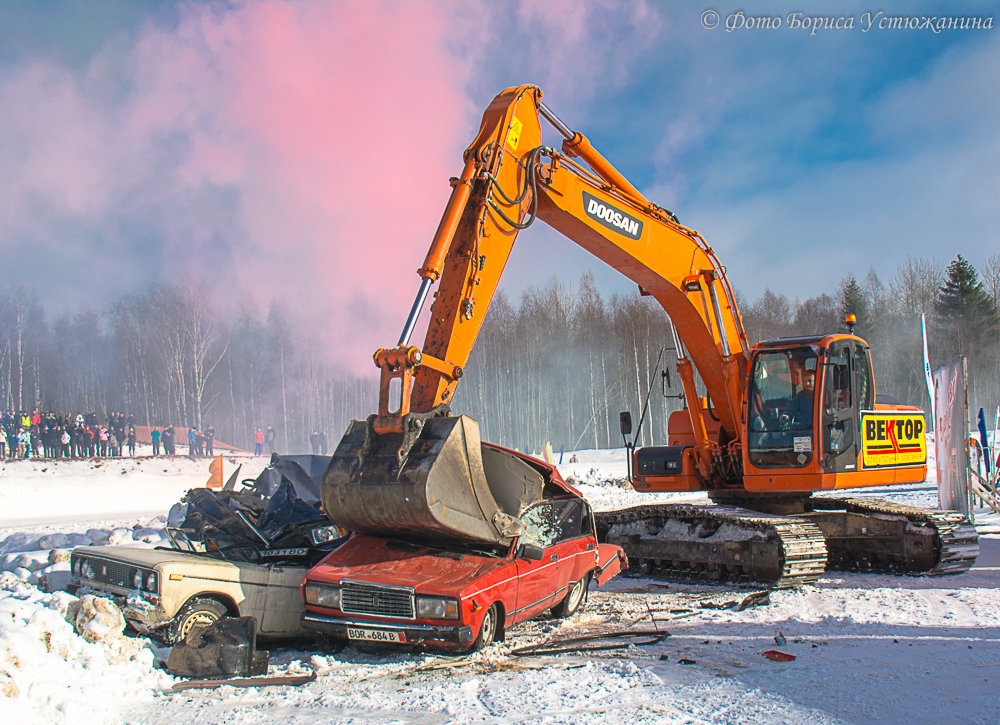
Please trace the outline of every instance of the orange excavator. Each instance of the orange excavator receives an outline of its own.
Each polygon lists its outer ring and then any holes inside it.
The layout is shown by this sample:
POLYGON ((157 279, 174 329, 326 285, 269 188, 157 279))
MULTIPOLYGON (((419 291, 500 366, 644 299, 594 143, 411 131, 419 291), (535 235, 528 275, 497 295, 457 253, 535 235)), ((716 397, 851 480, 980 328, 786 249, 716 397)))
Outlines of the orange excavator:
MULTIPOLYGON (((711 505, 648 505, 597 514, 595 524, 602 538, 625 548, 634 567, 654 573, 714 580, 754 580, 787 587, 817 579, 827 566, 927 573, 953 573, 967 570, 979 552, 975 530, 957 513, 906 506, 868 497, 840 497, 820 492, 865 486, 886 486, 922 481, 927 473, 923 411, 877 401, 868 344, 850 332, 766 340, 750 346, 724 268, 702 236, 681 224, 673 213, 648 200, 579 133, 571 130, 543 103, 541 89, 528 85, 506 89, 486 109, 478 135, 464 153, 464 164, 422 267, 420 288, 397 345, 373 355, 381 371, 379 413, 351 424, 324 475, 323 502, 329 518, 355 530, 506 544, 521 531, 518 515, 533 494, 525 473, 481 445, 477 423, 467 416, 452 416, 449 407, 519 232, 540 219, 636 283, 641 294, 654 297, 670 318, 685 409, 670 414, 665 445, 630 449, 631 484, 639 492, 704 491, 711 505), (422 347, 409 342, 433 283, 438 282, 422 347), (561 151, 542 145, 542 118, 563 136, 561 151)), ((631 436, 631 415, 621 414, 622 434, 631 436)))

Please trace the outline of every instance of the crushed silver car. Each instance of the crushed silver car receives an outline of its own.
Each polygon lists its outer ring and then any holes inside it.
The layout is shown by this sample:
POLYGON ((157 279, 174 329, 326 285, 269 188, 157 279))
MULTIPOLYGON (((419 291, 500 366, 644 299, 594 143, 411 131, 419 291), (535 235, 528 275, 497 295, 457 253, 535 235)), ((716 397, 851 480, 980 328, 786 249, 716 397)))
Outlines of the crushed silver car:
POLYGON ((299 588, 307 570, 341 543, 348 532, 329 521, 319 509, 319 482, 330 457, 306 455, 274 456, 259 477, 237 484, 235 474, 221 491, 199 488, 190 490, 182 500, 183 508, 176 524, 165 529, 171 546, 152 549, 118 546, 87 546, 74 549, 71 559, 71 592, 85 588, 118 601, 125 617, 135 629, 172 644, 181 640, 195 625, 211 623, 224 616, 255 618, 259 637, 297 636, 304 633, 300 620, 304 609, 299 588))

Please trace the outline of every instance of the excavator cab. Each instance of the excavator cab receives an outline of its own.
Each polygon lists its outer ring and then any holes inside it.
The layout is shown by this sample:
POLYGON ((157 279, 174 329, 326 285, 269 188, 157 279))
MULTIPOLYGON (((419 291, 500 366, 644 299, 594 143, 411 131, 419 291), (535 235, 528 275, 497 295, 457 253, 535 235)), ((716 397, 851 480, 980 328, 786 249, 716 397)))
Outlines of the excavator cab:
MULTIPOLYGON (((780 473, 777 469, 803 469, 800 474, 841 474, 837 488, 861 483, 848 484, 847 480, 858 470, 862 413, 874 410, 873 379, 869 348, 862 339, 849 335, 828 335, 808 338, 766 340, 753 348, 748 389, 747 460, 752 468, 780 473)), ((818 483, 808 485, 803 477, 803 490, 815 490, 829 486, 818 483)))
POLYGON ((815 383, 820 355, 820 348, 815 343, 761 350, 753 358, 749 395, 750 407, 748 419, 748 454, 751 465, 758 468, 804 468, 812 462, 817 440, 815 421, 817 391, 815 383))

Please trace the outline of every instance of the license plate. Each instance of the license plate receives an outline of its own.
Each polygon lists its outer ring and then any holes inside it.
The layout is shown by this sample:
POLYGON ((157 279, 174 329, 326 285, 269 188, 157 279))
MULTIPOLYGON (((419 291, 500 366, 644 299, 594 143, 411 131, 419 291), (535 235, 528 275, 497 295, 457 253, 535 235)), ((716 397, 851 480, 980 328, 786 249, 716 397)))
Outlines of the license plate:
POLYGON ((363 640, 381 642, 396 642, 401 643, 405 642, 405 636, 401 633, 392 631, 351 628, 347 628, 347 635, 349 639, 356 640, 363 640))
POLYGON ((287 548, 285 549, 266 550, 259 553, 262 558, 272 557, 297 556, 304 556, 308 554, 308 548, 287 548))

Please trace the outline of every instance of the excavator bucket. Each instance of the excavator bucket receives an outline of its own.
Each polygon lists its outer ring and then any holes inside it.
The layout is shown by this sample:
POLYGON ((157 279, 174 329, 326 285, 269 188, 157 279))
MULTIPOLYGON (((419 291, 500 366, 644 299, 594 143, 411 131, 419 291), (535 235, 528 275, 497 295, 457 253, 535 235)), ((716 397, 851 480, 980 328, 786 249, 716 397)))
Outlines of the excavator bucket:
POLYGON ((340 525, 357 532, 387 536, 401 536, 506 545, 524 530, 518 516, 527 505, 541 498, 543 479, 537 472, 517 458, 482 446, 477 421, 465 415, 414 419, 403 430, 419 429, 418 435, 376 434, 372 426, 374 415, 366 421, 353 421, 337 448, 323 477, 322 501, 325 514, 340 525))

